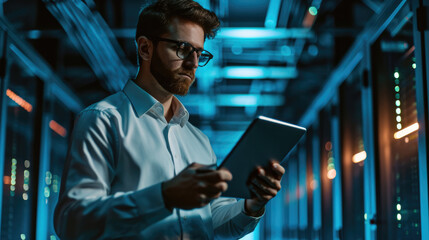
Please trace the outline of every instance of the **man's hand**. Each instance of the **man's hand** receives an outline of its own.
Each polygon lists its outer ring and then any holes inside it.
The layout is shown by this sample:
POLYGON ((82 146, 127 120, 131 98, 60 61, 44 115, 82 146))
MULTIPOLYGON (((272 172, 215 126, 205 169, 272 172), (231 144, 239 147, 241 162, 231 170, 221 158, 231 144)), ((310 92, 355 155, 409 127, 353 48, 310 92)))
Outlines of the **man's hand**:
POLYGON ((248 215, 253 216, 259 216, 263 214, 264 208, 268 201, 275 197, 281 188, 281 179, 284 173, 285 173, 285 169, 276 161, 271 161, 270 165, 264 168, 260 167, 256 167, 255 174, 250 177, 248 182, 248 186, 250 190, 253 194, 253 199, 245 199, 245 210, 248 215))
POLYGON ((170 210, 174 208, 187 209, 199 208, 204 206, 214 199, 218 198, 221 194, 223 192, 227 190, 228 186, 227 182, 232 180, 232 175, 228 170, 224 169, 214 170, 208 169, 206 165, 202 165, 197 163, 193 163, 172 179, 164 182, 162 185, 162 191, 166 207, 170 210))

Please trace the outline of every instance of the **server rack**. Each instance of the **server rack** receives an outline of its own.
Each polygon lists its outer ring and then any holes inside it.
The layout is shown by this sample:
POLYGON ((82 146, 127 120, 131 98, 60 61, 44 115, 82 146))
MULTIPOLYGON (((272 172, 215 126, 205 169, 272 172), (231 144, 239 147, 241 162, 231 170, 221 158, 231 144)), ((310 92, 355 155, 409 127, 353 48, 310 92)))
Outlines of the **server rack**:
POLYGON ((336 172, 334 160, 334 147, 332 141, 332 127, 331 123, 332 113, 332 108, 329 104, 326 108, 321 111, 319 116, 320 126, 320 168, 321 190, 322 210, 321 214, 322 218, 321 239, 334 239, 334 227, 333 223, 334 219, 333 210, 334 207, 333 202, 333 197, 332 193, 333 189, 333 185, 332 181, 336 176, 336 172))
MULTIPOLYGON (((427 154, 428 84, 428 50, 426 44, 428 37, 428 9, 429 4, 427 0, 396 1, 392 0, 387 3, 380 13, 371 20, 331 76, 326 85, 300 122, 304 126, 313 128, 312 143, 320 147, 306 146, 307 159, 311 154, 313 160, 309 166, 307 162, 307 172, 320 172, 322 191, 322 199, 317 200, 317 190, 307 186, 308 206, 307 212, 308 218, 307 239, 330 239, 338 237, 348 237, 371 239, 399 238, 406 239, 425 239, 429 237, 427 154), (338 158, 342 164, 334 167, 341 177, 341 192, 324 180, 326 160, 323 144, 330 138, 334 148, 341 150, 338 158), (397 187, 385 185, 393 178, 381 170, 397 165, 395 171, 402 173, 402 180, 395 181, 406 194, 403 204, 399 206, 397 200, 397 187), (376 50, 395 48, 395 40, 397 49, 402 47, 402 57, 387 56, 387 60, 380 58, 376 50), (419 124, 419 130, 397 140, 394 134, 416 122, 419 124), (336 132, 335 114, 336 110, 332 110, 332 101, 336 101, 338 90, 340 94, 339 105, 340 131, 336 132), (352 113, 344 111, 350 108, 349 93, 361 94, 354 103, 361 106, 354 106, 361 109, 352 113), (333 204, 335 195, 341 193, 342 212, 335 212, 328 204, 333 204), (362 166, 349 163, 355 154, 365 151, 366 156, 362 166), (362 200, 360 206, 352 206, 346 201, 351 198, 351 194, 362 200), (347 125, 356 124, 361 126, 356 132, 344 131, 347 125), (389 70, 385 67, 397 65, 400 77, 395 77, 395 66, 389 70), (317 207, 322 202, 322 216, 317 214, 317 207), (396 104, 400 104, 405 109, 400 109, 401 114, 397 114, 396 104), (396 86, 403 90, 397 100, 396 86), (360 189, 352 193, 347 188, 351 186, 360 189), (347 236, 348 229, 360 233, 347 236), (348 175, 351 171, 356 175, 356 179, 351 179, 348 175), (319 224, 323 225, 322 231, 317 234, 319 224), (402 224, 401 231, 397 229, 399 220, 402 224), (350 135, 357 135, 357 139, 350 140, 350 135), (349 215, 356 215, 356 219, 350 219, 349 215), (329 125, 323 118, 331 119, 329 125), (325 125, 333 128, 327 132, 325 125), (391 160, 385 154, 390 151, 391 160), (403 144, 408 144, 406 150, 400 150, 405 148, 403 144), (403 184, 408 181, 408 188, 403 184), (415 45, 414 51, 409 49, 415 45), (360 112, 360 116, 352 115, 360 112), (318 166, 320 158, 322 166, 318 166), (389 231, 397 233, 389 235, 389 231), (394 189, 390 193, 387 189, 394 189)), ((316 175, 308 176, 308 185, 314 182, 316 175)))
POLYGON ((373 45, 370 49, 372 53, 374 100, 376 134, 375 138, 377 151, 376 159, 377 167, 377 194, 378 217, 377 221, 379 229, 377 238, 384 239, 417 239, 421 237, 420 222, 420 207, 418 169, 418 128, 415 90, 415 70, 416 66, 414 54, 415 50, 412 34, 412 24, 407 21, 398 29, 396 21, 391 23, 392 28, 388 28, 373 45))
POLYGON ((80 111, 83 107, 77 97, 63 84, 61 80, 31 46, 16 35, 14 30, 4 17, 0 17, 1 53, 1 90, 0 95, 1 99, 0 144, 0 169, 3 174, 2 195, 0 199, 1 205, 0 234, 2 239, 46 239, 57 239, 53 229, 52 214, 58 191, 59 181, 63 164, 59 159, 63 159, 67 145, 66 138, 58 141, 52 132, 56 134, 63 133, 71 128, 72 114, 80 111))
POLYGON ((342 173, 341 182, 342 180, 342 205, 343 215, 342 220, 343 226, 341 235, 343 239, 364 239, 364 189, 363 185, 364 181, 364 176, 363 167, 365 163, 366 153, 363 140, 362 109, 361 76, 361 65, 359 65, 345 82, 340 86, 339 93, 340 97, 339 106, 340 135, 341 149, 341 164, 340 168, 342 173))

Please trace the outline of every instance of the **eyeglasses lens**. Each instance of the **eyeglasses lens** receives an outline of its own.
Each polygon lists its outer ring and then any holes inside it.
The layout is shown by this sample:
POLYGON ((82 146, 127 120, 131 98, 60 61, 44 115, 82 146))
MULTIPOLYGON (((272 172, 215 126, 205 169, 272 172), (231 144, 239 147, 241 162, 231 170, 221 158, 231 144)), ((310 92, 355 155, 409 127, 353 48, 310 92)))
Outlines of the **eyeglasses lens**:
MULTIPOLYGON (((177 52, 177 56, 182 59, 185 59, 189 57, 189 55, 193 53, 194 49, 191 45, 184 43, 183 43, 178 47, 177 52)), ((201 52, 197 51, 198 56, 198 64, 199 66, 203 66, 207 64, 207 63, 210 59, 210 54, 204 50, 201 52)))

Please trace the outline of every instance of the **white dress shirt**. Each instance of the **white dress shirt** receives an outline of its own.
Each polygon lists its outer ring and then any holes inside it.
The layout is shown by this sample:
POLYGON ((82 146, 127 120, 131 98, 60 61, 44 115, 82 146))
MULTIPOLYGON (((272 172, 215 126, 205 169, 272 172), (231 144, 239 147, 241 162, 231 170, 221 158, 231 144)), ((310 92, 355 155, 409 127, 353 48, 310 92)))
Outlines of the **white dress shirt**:
POLYGON ((244 214, 244 200, 237 201, 230 198, 220 198, 213 201, 207 206, 190 210, 174 209, 172 213, 164 205, 161 188, 161 183, 174 177, 191 163, 212 164, 216 162, 216 157, 206 136, 198 129, 188 122, 189 114, 177 98, 173 97, 172 106, 175 114, 169 123, 164 119, 164 106, 130 79, 123 90, 83 110, 77 117, 63 176, 60 196, 55 215, 55 227, 58 234, 62 239, 211 239, 236 239, 254 230, 260 218, 251 217, 244 214))

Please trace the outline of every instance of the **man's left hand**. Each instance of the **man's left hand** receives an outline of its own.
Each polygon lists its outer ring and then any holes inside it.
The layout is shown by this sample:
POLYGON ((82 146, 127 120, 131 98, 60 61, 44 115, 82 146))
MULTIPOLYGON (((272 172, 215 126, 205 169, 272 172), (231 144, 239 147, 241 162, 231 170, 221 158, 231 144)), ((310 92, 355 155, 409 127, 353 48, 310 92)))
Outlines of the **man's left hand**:
POLYGON ((266 168, 257 167, 254 174, 249 178, 248 185, 249 189, 252 193, 254 197, 245 200, 245 211, 247 215, 254 216, 260 216, 264 213, 265 206, 268 202, 270 200, 276 196, 278 192, 281 188, 281 179, 284 173, 285 173, 285 169, 276 161, 272 161, 266 168))

